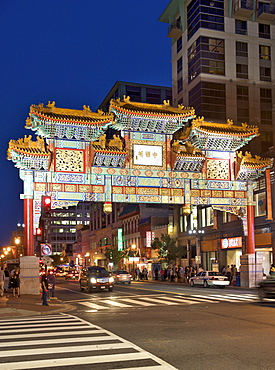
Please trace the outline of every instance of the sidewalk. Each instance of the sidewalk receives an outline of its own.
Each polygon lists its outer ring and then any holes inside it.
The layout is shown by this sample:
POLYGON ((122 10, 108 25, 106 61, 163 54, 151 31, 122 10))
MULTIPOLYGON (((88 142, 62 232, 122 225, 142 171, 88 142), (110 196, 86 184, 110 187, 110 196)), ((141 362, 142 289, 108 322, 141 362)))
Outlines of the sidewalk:
POLYGON ((17 297, 13 297, 12 293, 4 293, 4 297, 0 297, 0 319, 15 317, 31 316, 36 315, 43 315, 57 313, 66 311, 71 309, 71 306, 63 303, 56 298, 51 298, 49 302, 48 301, 49 306, 43 306, 42 304, 41 295, 21 295, 18 299, 17 297))

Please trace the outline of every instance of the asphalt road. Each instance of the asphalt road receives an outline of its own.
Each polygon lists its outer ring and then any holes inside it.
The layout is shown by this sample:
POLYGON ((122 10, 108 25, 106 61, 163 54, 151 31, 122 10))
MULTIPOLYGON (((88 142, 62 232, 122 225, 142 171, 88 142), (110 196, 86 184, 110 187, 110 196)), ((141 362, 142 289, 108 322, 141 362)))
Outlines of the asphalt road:
MULTIPOLYGON (((202 369, 206 370, 225 369, 241 369, 258 370, 275 368, 275 302, 259 303, 255 291, 230 288, 226 289, 191 287, 163 283, 159 284, 152 283, 134 282, 130 285, 116 285, 113 292, 104 291, 90 293, 80 292, 78 282, 64 280, 58 278, 56 294, 58 298, 72 305, 72 309, 69 314, 98 326, 140 347, 178 369, 202 369)), ((97 370, 109 368, 98 365, 97 370)))

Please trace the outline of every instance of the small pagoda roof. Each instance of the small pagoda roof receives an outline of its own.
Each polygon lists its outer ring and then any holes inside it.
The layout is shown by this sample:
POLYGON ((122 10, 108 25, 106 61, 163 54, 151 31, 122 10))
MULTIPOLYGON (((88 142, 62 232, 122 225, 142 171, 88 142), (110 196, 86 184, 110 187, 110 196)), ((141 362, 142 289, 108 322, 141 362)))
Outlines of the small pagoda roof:
POLYGON ((37 137, 37 141, 31 141, 31 135, 27 136, 25 135, 24 139, 10 140, 9 145, 7 152, 7 159, 13 161, 16 165, 16 167, 24 169, 48 169, 51 158, 51 152, 45 144, 43 139, 37 137))
POLYGON ((273 159, 269 158, 262 158, 256 154, 253 158, 251 154, 251 153, 246 151, 244 155, 243 156, 242 152, 237 152, 237 160, 240 166, 240 169, 238 173, 237 178, 238 180, 251 181, 255 180, 259 177, 262 176, 262 173, 273 165, 273 159))
POLYGON ((43 104, 31 105, 29 114, 29 118, 27 118, 25 128, 37 131, 40 136, 49 138, 54 136, 62 138, 71 138, 91 140, 96 140, 108 127, 113 120, 113 114, 109 114, 102 111, 94 112, 91 111, 89 106, 84 105, 82 110, 59 108, 55 106, 55 102, 50 103, 46 106, 43 104), (71 130, 67 129, 71 126, 71 130))
POLYGON ((227 123, 216 123, 204 121, 204 117, 197 118, 192 121, 192 126, 183 131, 177 138, 181 140, 185 140, 187 139, 193 143, 196 148, 203 150, 235 151, 245 145, 255 137, 259 135, 259 128, 256 126, 248 125, 243 122, 241 126, 234 125, 232 120, 227 120, 227 123))

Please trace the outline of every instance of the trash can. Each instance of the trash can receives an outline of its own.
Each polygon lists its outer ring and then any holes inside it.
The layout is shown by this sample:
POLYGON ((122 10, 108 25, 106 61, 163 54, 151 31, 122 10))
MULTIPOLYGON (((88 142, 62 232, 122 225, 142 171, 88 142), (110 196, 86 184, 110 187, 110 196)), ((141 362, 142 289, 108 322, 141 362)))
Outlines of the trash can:
POLYGON ((241 286, 240 281, 240 272, 237 272, 236 281, 236 286, 240 287, 241 286))

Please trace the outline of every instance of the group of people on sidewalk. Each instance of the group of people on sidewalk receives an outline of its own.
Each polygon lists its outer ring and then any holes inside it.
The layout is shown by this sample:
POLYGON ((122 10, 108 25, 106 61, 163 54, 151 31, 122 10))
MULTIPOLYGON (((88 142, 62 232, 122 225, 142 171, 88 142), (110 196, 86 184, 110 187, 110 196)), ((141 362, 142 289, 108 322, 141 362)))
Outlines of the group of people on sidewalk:
POLYGON ((10 273, 6 267, 5 270, 2 266, 0 269, 0 296, 3 297, 5 292, 9 292, 7 291, 11 289, 14 297, 20 297, 20 282, 19 269, 14 269, 10 273))
POLYGON ((191 266, 182 267, 178 266, 179 267, 169 267, 164 269, 162 268, 158 269, 157 266, 154 271, 154 280, 168 281, 173 282, 180 282, 184 283, 189 281, 190 277, 195 276, 196 272, 196 268, 191 266))

